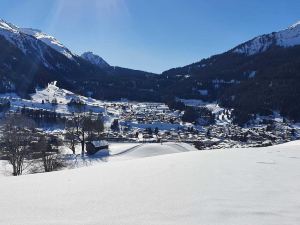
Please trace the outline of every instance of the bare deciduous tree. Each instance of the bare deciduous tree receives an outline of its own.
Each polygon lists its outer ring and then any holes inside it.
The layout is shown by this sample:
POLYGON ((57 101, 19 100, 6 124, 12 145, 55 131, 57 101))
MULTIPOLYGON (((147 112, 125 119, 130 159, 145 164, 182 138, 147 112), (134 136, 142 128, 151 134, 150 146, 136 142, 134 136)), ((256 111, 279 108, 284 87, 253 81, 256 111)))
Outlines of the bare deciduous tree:
POLYGON ((39 138, 38 139, 32 146, 32 150, 35 154, 35 159, 41 160, 43 169, 46 172, 50 172, 58 169, 62 167, 63 167, 63 162, 59 154, 57 142, 51 143, 51 138, 53 137, 43 134, 39 134, 39 138))
POLYGON ((13 176, 20 176, 23 172, 24 160, 30 156, 31 151, 30 144, 34 141, 35 137, 35 128, 34 130, 35 125, 33 121, 21 116, 14 115, 10 115, 5 121, 3 128, 3 134, 1 138, 3 145, 3 151, 4 155, 12 166, 13 168, 13 176))
POLYGON ((99 134, 104 130, 104 128, 103 121, 98 119, 99 120, 93 120, 91 116, 92 115, 87 115, 84 113, 74 113, 71 118, 66 124, 66 133, 65 137, 67 141, 68 141, 73 152, 75 152, 75 144, 80 141, 82 148, 82 156, 84 156, 85 148, 85 144, 86 140, 92 140, 95 132, 99 134))
POLYGON ((75 147, 79 140, 78 138, 77 131, 77 130, 73 121, 71 120, 70 120, 66 122, 66 128, 65 139, 67 143, 67 144, 72 151, 74 155, 75 153, 75 147))

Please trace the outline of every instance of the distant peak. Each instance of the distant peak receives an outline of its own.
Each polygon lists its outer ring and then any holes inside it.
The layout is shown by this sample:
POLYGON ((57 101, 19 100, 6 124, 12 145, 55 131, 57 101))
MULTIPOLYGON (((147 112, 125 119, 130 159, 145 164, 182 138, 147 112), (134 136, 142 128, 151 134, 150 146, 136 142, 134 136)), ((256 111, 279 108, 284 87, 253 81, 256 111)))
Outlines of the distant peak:
POLYGON ((97 66, 101 68, 106 68, 110 66, 103 58, 97 55, 90 51, 84 53, 80 56, 84 59, 97 66))
POLYGON ((240 54, 253 55, 267 51, 269 49, 274 46, 284 47, 285 48, 292 47, 298 45, 300 45, 300 20, 289 27, 283 30, 276 32, 259 36, 251 40, 240 45, 233 49, 233 52, 236 53, 240 54))
POLYGON ((299 21, 295 23, 288 28, 292 29, 295 28, 299 26, 300 28, 300 21, 299 21))
POLYGON ((68 58, 73 60, 73 53, 69 50, 55 38, 42 32, 42 31, 38 29, 26 28, 21 28, 17 26, 2 19, 0 19, 0 35, 4 36, 7 40, 14 44, 18 43, 18 47, 22 46, 22 51, 26 52, 24 49, 23 41, 27 38, 33 38, 41 41, 45 44, 49 46, 49 47, 62 54, 68 58), (26 37, 29 36, 31 37, 26 37))

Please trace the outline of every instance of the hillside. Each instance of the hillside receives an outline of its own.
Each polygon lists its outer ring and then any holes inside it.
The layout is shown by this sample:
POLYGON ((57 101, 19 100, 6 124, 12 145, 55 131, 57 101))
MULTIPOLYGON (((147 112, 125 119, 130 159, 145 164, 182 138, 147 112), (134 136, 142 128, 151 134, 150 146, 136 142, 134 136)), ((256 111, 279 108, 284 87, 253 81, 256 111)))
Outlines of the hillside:
POLYGON ((68 225, 66 224, 107 225, 138 225, 148 223, 152 225, 163 225, 202 224, 211 225, 218 224, 222 225, 243 224, 276 225, 296 225, 300 219, 299 214, 300 200, 298 196, 300 185, 299 142, 292 143, 260 149, 211 151, 199 151, 165 155, 117 162, 109 162, 85 168, 42 174, 14 177, 1 178, 0 193, 0 209, 1 213, 0 224, 20 224, 24 225, 43 224, 68 225))
POLYGON ((174 68, 162 74, 173 83, 167 88, 173 90, 173 94, 182 98, 197 98, 208 101, 216 101, 220 102, 222 106, 235 109, 235 117, 239 117, 237 122, 243 123, 252 118, 254 114, 269 115, 275 110, 280 111, 283 116, 300 121, 299 107, 300 69, 300 24, 298 23, 284 30, 260 36, 255 38, 236 47, 229 51, 180 68, 174 68), (181 84, 180 88, 175 88, 180 82, 181 84))
POLYGON ((55 38, 39 30, 28 28, 20 28, 6 21, 0 19, 0 46, 2 50, 0 53, 0 93, 11 92, 15 92, 23 97, 28 97, 29 94, 34 92, 36 87, 44 87, 49 83, 53 81, 57 81, 59 86, 82 95, 92 94, 95 98, 111 100, 117 100, 122 98, 143 99, 150 99, 145 92, 149 84, 153 85, 155 74, 119 67, 114 67, 110 66, 106 63, 104 67, 98 65, 100 57, 94 56, 98 59, 93 61, 80 57, 73 53, 55 38), (148 83, 144 84, 145 79, 149 80, 148 83))

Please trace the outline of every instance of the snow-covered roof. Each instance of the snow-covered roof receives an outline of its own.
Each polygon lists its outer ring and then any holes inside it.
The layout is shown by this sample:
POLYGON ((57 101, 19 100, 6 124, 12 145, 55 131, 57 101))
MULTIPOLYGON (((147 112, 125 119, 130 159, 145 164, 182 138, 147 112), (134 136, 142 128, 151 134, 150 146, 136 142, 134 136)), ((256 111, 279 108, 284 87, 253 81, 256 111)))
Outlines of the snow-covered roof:
POLYGON ((108 142, 104 140, 99 140, 101 141, 94 141, 90 142, 97 148, 98 147, 108 146, 110 144, 108 142))

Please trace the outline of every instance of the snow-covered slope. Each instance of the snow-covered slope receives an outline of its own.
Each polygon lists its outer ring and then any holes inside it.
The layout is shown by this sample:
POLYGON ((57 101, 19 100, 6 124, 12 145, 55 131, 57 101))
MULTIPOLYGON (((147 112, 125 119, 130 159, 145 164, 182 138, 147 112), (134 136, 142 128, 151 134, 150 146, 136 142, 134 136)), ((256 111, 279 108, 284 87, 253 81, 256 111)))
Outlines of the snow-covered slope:
POLYGON ((271 46, 290 47, 297 45, 300 45, 300 21, 286 29, 281 31, 268 34, 257 37, 252 40, 241 45, 233 49, 233 52, 242 54, 251 55, 252 55, 263 52, 269 49, 271 46))
POLYGON ((80 101, 85 104, 84 110, 88 112, 89 111, 96 113, 103 113, 105 110, 103 101, 97 100, 92 98, 79 95, 65 89, 60 88, 56 86, 56 82, 55 81, 51 83, 45 88, 41 89, 36 89, 36 93, 31 95, 31 100, 21 98, 15 94, 10 93, 6 94, 0 94, 0 98, 6 98, 10 99, 11 103, 11 109, 16 110, 21 108, 25 106, 26 108, 35 109, 41 109, 51 111, 55 110, 56 112, 64 115, 68 115, 73 112, 73 108, 68 106, 68 103, 72 100, 80 101), (57 101, 57 105, 53 105, 52 103, 54 100, 57 101))
POLYGON ((124 148, 124 149, 120 151, 121 148, 117 149, 110 150, 110 154, 112 156, 107 158, 108 161, 118 160, 131 159, 150 157, 161 155, 179 153, 191 151, 196 151, 197 149, 192 146, 188 144, 182 143, 175 143, 169 142, 171 143, 155 144, 157 143, 151 144, 135 144, 129 148, 124 148))
MULTIPOLYGON (((20 28, 16 26, 1 19, 0 20, 0 35, 5 37, 8 41, 15 45, 20 49, 26 54, 28 50, 28 45, 35 48, 38 48, 37 40, 41 41, 56 51, 64 55, 70 59, 72 59, 74 55, 64 46, 57 40, 53 37, 43 33, 39 30, 32 29, 28 28, 20 28)), ((40 54, 42 55, 42 53, 40 50, 40 54)))
POLYGON ((110 225, 139 225, 143 224, 158 225, 197 225, 201 224, 210 225, 230 225, 234 224, 245 225, 294 225, 300 222, 300 200, 299 196, 300 184, 300 142, 295 142, 290 144, 259 149, 191 152, 117 162, 105 163, 90 167, 66 171, 18 177, 2 178, 0 188, 0 224, 14 224, 31 225, 35 224, 60 225, 97 225, 101 224, 110 225))
MULTIPOLYGON (((80 144, 76 145, 75 149, 77 157, 73 155, 71 149, 65 146, 60 148, 61 153, 65 155, 65 163, 67 168, 70 169, 78 168, 106 163, 133 160, 152 157, 157 156, 182 153, 185 152, 198 151, 195 147, 189 144, 185 143, 166 142, 162 144, 153 143, 127 142, 124 143, 120 142, 115 143, 113 142, 109 142, 109 149, 100 151, 92 156, 79 157, 82 150, 80 144)), ((6 161, 0 160, 0 178, 6 176, 11 176, 12 172, 11 168, 6 161)), ((26 170, 24 174, 28 173, 26 170)))
POLYGON ((73 59, 74 54, 56 39, 53 37, 49 35, 45 34, 41 31, 36 29, 26 28, 20 28, 19 31, 32 36, 43 42, 53 49, 69 58, 69 59, 73 59))
POLYGON ((86 60, 95 65, 96 65, 101 68, 106 68, 110 66, 104 59, 99 56, 94 54, 91 52, 86 52, 82 54, 81 57, 86 60))
POLYGON ((50 65, 45 58, 41 46, 37 44, 36 39, 32 36, 22 33, 18 27, 1 19, 0 20, 0 36, 3 36, 5 39, 18 48, 25 54, 32 53, 32 50, 34 50, 34 54, 38 55, 38 56, 43 63, 45 67, 51 67, 50 65))

